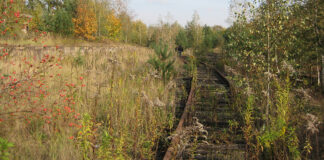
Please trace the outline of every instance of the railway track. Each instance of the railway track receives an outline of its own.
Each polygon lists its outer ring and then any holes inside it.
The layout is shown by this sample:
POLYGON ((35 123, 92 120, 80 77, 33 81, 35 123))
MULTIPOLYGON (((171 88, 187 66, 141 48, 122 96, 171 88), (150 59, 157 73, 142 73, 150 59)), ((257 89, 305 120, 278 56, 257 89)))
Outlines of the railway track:
POLYGON ((164 160, 176 159, 223 160, 236 160, 245 159, 244 141, 242 135, 242 131, 238 128, 239 120, 237 114, 230 104, 230 83, 216 68, 217 57, 216 54, 210 53, 211 54, 206 54, 202 63, 197 64, 197 75, 196 79, 190 88, 190 90, 186 104, 180 120, 170 145, 164 157, 164 160))

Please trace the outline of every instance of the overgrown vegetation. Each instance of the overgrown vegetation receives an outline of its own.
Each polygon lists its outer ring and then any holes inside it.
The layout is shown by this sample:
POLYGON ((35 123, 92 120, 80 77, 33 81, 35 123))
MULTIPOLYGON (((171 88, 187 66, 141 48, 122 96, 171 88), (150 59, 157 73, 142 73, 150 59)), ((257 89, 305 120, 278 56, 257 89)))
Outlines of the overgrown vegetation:
MULTIPOLYGON (((314 99, 308 95, 320 90, 320 60, 319 62, 323 48, 320 44, 322 43, 321 36, 323 29, 322 23, 323 17, 322 11, 323 3, 319 1, 315 0, 300 1, 296 0, 275 0, 253 1, 241 3, 232 0, 232 8, 236 11, 233 25, 226 32, 224 36, 225 40, 224 49, 227 56, 227 70, 231 75, 233 81, 237 90, 236 90, 234 107, 240 110, 243 122, 242 127, 247 146, 247 157, 254 159, 319 159, 318 146, 318 140, 309 141, 307 125, 310 125, 309 120, 306 115, 311 115, 315 117, 323 117, 323 113, 319 112, 321 106, 314 104, 314 99), (311 88, 313 92, 308 92, 307 88, 311 88), (310 145, 314 147, 311 152, 310 145), (308 155, 312 152, 312 156, 308 155)), ((312 121, 312 123, 318 123, 318 121, 312 121)))
MULTIPOLYGON (((5 46, 1 49, 0 66, 0 87, 0 120, 1 152, 2 159, 8 158, 13 159, 148 159, 155 157, 159 139, 170 130, 174 116, 174 92, 173 81, 167 82, 157 76, 152 67, 146 64, 153 52, 149 49, 125 45, 118 46, 111 46, 107 51, 94 50, 90 53, 81 52, 64 54, 60 47, 48 54, 41 54, 31 51, 26 51, 15 54, 10 47, 5 46)), ((17 14, 16 10, 9 13, 17 14)))
POLYGON ((148 26, 139 20, 134 21, 124 1, 120 0, 99 1, 95 0, 1 0, 0 5, 0 39, 5 42, 0 51, 0 159, 154 159, 166 135, 170 135, 175 121, 175 79, 180 71, 184 76, 193 77, 192 85, 197 81, 197 64, 203 60, 203 54, 222 48, 225 57, 214 65, 222 69, 224 60, 226 63, 225 70, 233 83, 232 105, 239 114, 241 121, 229 121, 229 129, 220 136, 225 141, 230 140, 230 132, 235 133, 241 129, 246 145, 246 159, 320 159, 319 142, 319 129, 323 116, 320 103, 315 103, 315 96, 319 94, 324 83, 320 77, 321 61, 324 51, 323 45, 324 29, 324 2, 319 0, 251 0, 239 2, 232 0, 233 24, 227 29, 217 26, 201 26, 198 13, 194 13, 192 19, 185 26, 162 19, 157 26, 148 26), (98 44, 93 42, 115 41, 140 45, 134 46, 120 44, 110 46, 109 51, 94 51, 86 54, 80 50, 78 54, 64 53, 58 45, 50 54, 27 52, 13 53, 8 43, 21 45, 35 43, 44 47, 58 43, 49 41, 53 36, 55 41, 63 37, 61 44, 65 44, 69 41, 78 41, 103 46, 107 43, 98 44), (173 50, 178 48, 178 53, 184 51, 188 61, 183 67, 173 50))
POLYGON ((34 55, 26 52, 15 55, 10 54, 1 60, 1 68, 8 68, 1 71, 1 120, 0 125, 2 129, 0 133, 1 137, 16 145, 9 152, 11 158, 28 159, 95 159, 100 157, 104 159, 152 159, 156 153, 157 143, 163 134, 169 130, 173 117, 174 87, 155 74, 152 68, 146 63, 153 52, 147 49, 125 46, 126 49, 115 49, 113 53, 94 52, 90 54, 81 53, 75 56, 66 54, 58 57, 60 51, 44 57, 37 55, 40 59, 33 59, 34 55), (169 84, 167 88, 165 83, 169 84))

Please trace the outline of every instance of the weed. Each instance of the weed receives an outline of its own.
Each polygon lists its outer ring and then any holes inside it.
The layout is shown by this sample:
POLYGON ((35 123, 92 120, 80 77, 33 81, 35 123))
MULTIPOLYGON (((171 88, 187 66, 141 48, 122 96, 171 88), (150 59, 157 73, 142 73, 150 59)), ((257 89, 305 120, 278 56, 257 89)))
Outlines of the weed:
POLYGON ((6 140, 0 137, 0 159, 4 160, 8 160, 10 159, 9 157, 10 153, 8 152, 9 148, 14 147, 14 144, 9 142, 6 140))

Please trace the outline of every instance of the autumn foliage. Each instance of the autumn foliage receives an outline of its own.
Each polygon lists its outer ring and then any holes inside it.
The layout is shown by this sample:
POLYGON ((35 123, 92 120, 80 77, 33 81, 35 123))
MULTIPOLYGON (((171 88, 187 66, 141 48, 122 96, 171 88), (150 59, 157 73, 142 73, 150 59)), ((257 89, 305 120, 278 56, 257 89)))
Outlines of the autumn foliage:
POLYGON ((1 36, 9 36, 16 37, 18 36, 16 35, 20 33, 23 26, 22 24, 29 21, 23 14, 21 14, 20 6, 21 0, 15 0, 17 1, 11 0, 4 0, 0 2, 0 26, 1 36))
POLYGON ((95 38, 94 34, 97 32, 97 21, 96 16, 93 9, 91 1, 79 0, 76 12, 76 17, 72 19, 74 23, 74 33, 78 36, 84 38, 88 40, 94 40, 95 38))
POLYGON ((72 93, 82 87, 81 84, 78 86, 72 83, 66 83, 66 85, 61 87, 54 91, 52 87, 56 84, 51 81, 59 81, 61 78, 60 70, 62 69, 60 62, 62 58, 47 54, 40 57, 34 56, 29 58, 25 57, 21 59, 9 58, 8 57, 7 49, 3 49, 4 54, 1 67, 6 67, 8 71, 3 71, 1 75, 0 85, 1 89, 0 104, 2 106, 0 114, 2 121, 6 120, 6 121, 10 120, 21 119, 26 123, 30 123, 34 120, 38 120, 40 119, 47 124, 51 124, 66 123, 66 124, 71 123, 76 124, 76 122, 69 121, 68 119, 78 119, 79 114, 75 112, 74 107, 76 103, 72 95, 72 93), (52 74, 45 74, 49 72, 52 74))
POLYGON ((121 28, 122 28, 120 19, 117 18, 114 14, 115 13, 112 13, 107 16, 107 22, 108 22, 106 26, 106 27, 108 34, 109 39, 116 40, 118 40, 121 32, 121 28))

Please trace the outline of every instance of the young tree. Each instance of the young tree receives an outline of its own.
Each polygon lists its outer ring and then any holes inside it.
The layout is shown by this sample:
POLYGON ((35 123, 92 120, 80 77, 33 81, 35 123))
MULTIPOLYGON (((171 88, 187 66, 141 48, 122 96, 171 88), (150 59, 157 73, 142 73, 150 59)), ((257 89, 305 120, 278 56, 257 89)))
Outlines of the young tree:
POLYGON ((83 0, 78 0, 78 4, 77 9, 76 16, 77 17, 73 18, 74 26, 74 32, 77 36, 82 37, 89 40, 94 40, 95 38, 95 34, 97 31, 97 20, 93 9, 93 5, 91 1, 83 0))
POLYGON ((73 33, 74 23, 73 25, 72 18, 72 14, 67 11, 67 10, 63 8, 64 9, 58 9, 55 14, 53 20, 54 24, 53 25, 53 31, 58 34, 65 35, 69 35, 73 33))
POLYGON ((114 15, 114 12, 113 12, 108 15, 107 16, 107 22, 106 26, 107 34, 109 35, 107 35, 109 39, 114 40, 119 40, 121 31, 121 26, 122 28, 120 20, 114 15))
POLYGON ((119 12, 118 16, 119 17, 117 18, 121 20, 121 24, 122 28, 121 30, 122 40, 123 42, 128 43, 130 38, 132 23, 132 18, 130 14, 126 11, 122 11, 120 12, 119 12))
POLYGON ((202 29, 199 23, 199 19, 200 19, 198 14, 197 11, 195 11, 192 17, 192 19, 191 21, 187 23, 186 28, 187 35, 188 37, 188 41, 189 45, 193 47, 194 49, 198 49, 198 48, 202 41, 202 29))
POLYGON ((142 21, 138 20, 134 22, 132 22, 131 38, 130 36, 130 38, 132 43, 138 44, 144 46, 148 45, 147 44, 147 28, 146 23, 145 25, 142 21))
POLYGON ((318 8, 319 10, 318 27, 319 25, 319 43, 321 47, 319 52, 323 53, 321 55, 322 62, 321 60, 322 65, 321 72, 321 81, 322 91, 324 94, 324 46, 323 48, 324 44, 324 1, 320 1, 319 4, 318 8))
POLYGON ((32 16, 32 20, 29 25, 29 29, 34 30, 47 30, 45 29, 44 14, 44 10, 41 3, 39 3, 35 1, 33 1, 32 5, 28 6, 31 14, 32 16))
POLYGON ((168 79, 169 80, 174 70, 174 66, 173 65, 175 61, 175 59, 173 59, 173 53, 170 51, 169 50, 167 45, 162 43, 157 44, 154 49, 155 52, 155 56, 150 58, 148 62, 150 64, 154 67, 154 69, 158 71, 161 75, 164 82, 165 85, 168 79))
POLYGON ((186 49, 190 47, 189 44, 186 31, 184 29, 180 29, 176 37, 175 42, 177 46, 178 47, 182 47, 180 48, 186 49))
POLYGON ((216 35, 215 34, 209 26, 205 25, 202 30, 203 36, 203 40, 202 44, 203 48, 206 48, 208 50, 213 49, 218 43, 218 39, 216 39, 216 35))

